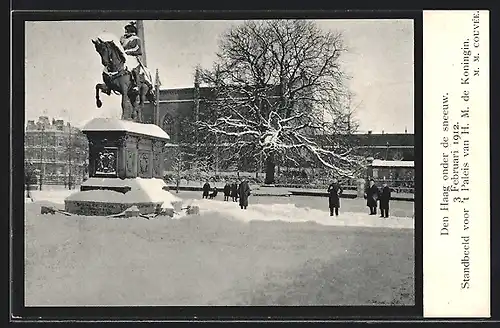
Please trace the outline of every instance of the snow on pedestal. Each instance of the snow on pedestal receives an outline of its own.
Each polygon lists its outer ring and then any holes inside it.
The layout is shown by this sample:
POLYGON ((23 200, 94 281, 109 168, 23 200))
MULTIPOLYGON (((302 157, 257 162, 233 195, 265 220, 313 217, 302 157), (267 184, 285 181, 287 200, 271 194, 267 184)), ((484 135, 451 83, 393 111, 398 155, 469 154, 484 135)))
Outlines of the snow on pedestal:
POLYGON ((163 130, 158 126, 154 124, 150 124, 140 123, 111 118, 95 118, 90 121, 86 123, 82 130, 84 132, 95 132, 99 131, 108 132, 126 132, 134 134, 154 137, 166 140, 170 139, 169 135, 163 130))
POLYGON ((100 215, 104 216, 121 213, 131 206, 137 206, 139 210, 142 214, 147 214, 154 213, 158 205, 163 209, 174 209, 178 210, 182 205, 182 200, 164 189, 163 188, 167 186, 163 180, 154 178, 148 179, 136 178, 132 179, 90 178, 82 184, 81 188, 89 187, 91 189, 74 193, 69 196, 65 199, 65 210, 71 213, 83 215, 100 215), (107 189, 110 188, 120 188, 123 190, 129 190, 124 193, 117 191, 107 189))

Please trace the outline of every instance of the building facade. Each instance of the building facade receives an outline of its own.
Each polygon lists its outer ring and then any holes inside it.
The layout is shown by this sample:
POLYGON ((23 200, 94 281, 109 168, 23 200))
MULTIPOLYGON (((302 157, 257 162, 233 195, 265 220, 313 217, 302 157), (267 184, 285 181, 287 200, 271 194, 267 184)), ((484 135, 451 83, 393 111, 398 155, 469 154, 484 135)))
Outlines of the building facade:
POLYGON ((51 122, 47 116, 40 116, 37 122, 33 120, 28 121, 25 130, 24 150, 25 162, 31 163, 38 173, 37 178, 39 185, 50 184, 66 185, 70 188, 81 183, 87 177, 88 142, 86 137, 80 130, 61 120, 52 119, 51 122))

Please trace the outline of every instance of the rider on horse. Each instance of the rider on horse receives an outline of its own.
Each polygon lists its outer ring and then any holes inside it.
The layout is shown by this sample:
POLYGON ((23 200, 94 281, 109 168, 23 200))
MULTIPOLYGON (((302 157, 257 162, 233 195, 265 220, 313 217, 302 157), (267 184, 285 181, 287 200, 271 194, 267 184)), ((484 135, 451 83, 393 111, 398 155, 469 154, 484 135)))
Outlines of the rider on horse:
POLYGON ((138 86, 141 70, 147 82, 152 87, 152 83, 150 75, 146 68, 142 62, 141 58, 142 54, 141 41, 137 34, 137 27, 135 26, 136 22, 131 22, 125 26, 125 34, 120 38, 120 42, 125 51, 127 58, 127 64, 131 70, 134 85, 133 89, 138 92, 138 86))

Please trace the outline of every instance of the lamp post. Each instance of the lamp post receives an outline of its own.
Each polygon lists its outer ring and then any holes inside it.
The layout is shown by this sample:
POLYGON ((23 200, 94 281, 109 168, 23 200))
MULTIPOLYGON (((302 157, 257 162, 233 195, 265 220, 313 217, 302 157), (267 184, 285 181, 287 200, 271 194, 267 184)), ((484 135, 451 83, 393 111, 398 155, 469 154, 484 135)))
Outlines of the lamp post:
POLYGON ((159 91, 161 84, 159 77, 159 73, 158 69, 156 69, 155 80, 155 97, 154 116, 154 124, 155 124, 160 126, 159 117, 158 119, 159 113, 159 91))

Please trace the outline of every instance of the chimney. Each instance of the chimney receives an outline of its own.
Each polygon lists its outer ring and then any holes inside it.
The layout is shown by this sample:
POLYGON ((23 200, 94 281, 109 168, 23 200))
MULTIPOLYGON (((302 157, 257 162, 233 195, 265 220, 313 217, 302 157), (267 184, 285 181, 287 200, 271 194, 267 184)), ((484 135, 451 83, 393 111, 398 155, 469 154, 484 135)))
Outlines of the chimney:
POLYGON ((368 130, 368 134, 371 135, 372 134, 372 130, 368 130))
POLYGON ((382 134, 384 134, 384 130, 382 130, 382 134))
POLYGON ((64 126, 64 121, 60 119, 58 120, 56 120, 55 123, 56 129, 62 131, 64 126))
POLYGON ((407 127, 405 125, 405 134, 407 134, 407 127))
POLYGON ((49 118, 46 116, 40 116, 38 122, 40 127, 41 126, 43 128, 47 128, 50 124, 49 118))
POLYGON ((27 121, 27 125, 26 129, 29 130, 36 130, 36 128, 37 128, 34 120, 29 120, 27 121))

